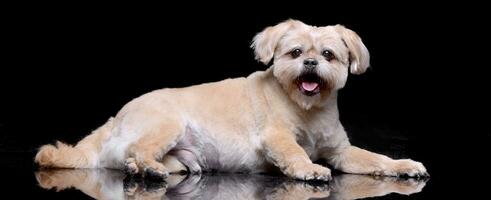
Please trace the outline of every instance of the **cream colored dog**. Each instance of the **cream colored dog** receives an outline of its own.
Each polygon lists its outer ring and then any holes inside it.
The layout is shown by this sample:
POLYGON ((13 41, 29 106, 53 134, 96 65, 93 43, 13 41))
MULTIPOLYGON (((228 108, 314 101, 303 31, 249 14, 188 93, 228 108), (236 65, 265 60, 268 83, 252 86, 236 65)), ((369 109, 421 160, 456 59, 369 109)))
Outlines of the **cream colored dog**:
POLYGON ((129 173, 140 173, 146 176, 164 178, 170 173, 186 171, 190 173, 212 170, 231 172, 267 172, 278 168, 289 177, 304 180, 329 180, 331 176, 329 168, 311 162, 321 158, 325 159, 335 168, 348 173, 396 176, 404 174, 411 176, 427 176, 426 168, 420 163, 408 159, 396 160, 352 146, 339 120, 337 104, 337 91, 345 85, 349 71, 354 74, 362 74, 369 65, 369 53, 356 33, 340 25, 321 27, 310 26, 295 20, 289 20, 275 26, 267 28, 255 37, 252 44, 257 59, 266 64, 273 60, 274 64, 265 71, 256 72, 245 78, 237 78, 183 88, 156 90, 131 101, 113 118, 73 147, 58 142, 56 146, 44 145, 34 159, 41 167, 76 168, 107 168, 124 169, 129 173))

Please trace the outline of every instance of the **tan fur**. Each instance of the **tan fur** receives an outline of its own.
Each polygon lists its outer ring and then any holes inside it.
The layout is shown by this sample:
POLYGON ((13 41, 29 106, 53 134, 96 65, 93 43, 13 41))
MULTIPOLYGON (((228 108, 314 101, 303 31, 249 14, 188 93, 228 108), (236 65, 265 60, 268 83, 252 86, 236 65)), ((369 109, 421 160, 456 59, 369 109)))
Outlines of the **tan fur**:
POLYGON ((334 27, 341 35, 343 39, 343 40, 351 51, 350 52, 351 66, 350 64, 351 73, 355 74, 359 74, 364 73, 369 65, 369 53, 367 49, 361 41, 360 37, 354 32, 352 30, 346 29, 344 26, 338 25, 334 27))
POLYGON ((424 166, 420 162, 415 162, 409 159, 394 160, 386 156, 370 152, 353 146, 349 146, 340 153, 333 156, 329 157, 331 162, 336 168, 348 173, 363 174, 383 175, 390 176, 396 176, 402 173, 407 175, 412 176, 418 175, 419 172, 425 172, 426 170, 424 166))
POLYGON ((102 126, 80 141, 77 145, 73 147, 58 141, 56 142, 56 146, 52 145, 45 145, 41 147, 35 158, 35 162, 44 167, 71 168, 88 168, 93 167, 91 163, 96 162, 90 157, 94 157, 93 155, 98 153, 101 149, 102 141, 106 139, 110 134, 110 130, 113 124, 113 119, 111 118, 106 124, 102 126))
POLYGON ((257 59, 266 64, 274 58, 274 65, 265 71, 257 72, 245 78, 230 79, 183 88, 156 90, 133 100, 123 107, 115 117, 81 141, 74 147, 61 143, 42 146, 34 161, 44 167, 79 168, 106 168, 125 169, 132 173, 146 173, 164 177, 173 172, 178 172, 184 169, 194 173, 209 170, 215 170, 231 172, 240 171, 256 173, 270 171, 274 165, 289 177, 305 180, 317 179, 322 180, 330 180, 330 169, 311 162, 321 158, 326 159, 336 168, 349 173, 386 175, 393 176, 404 174, 412 176, 427 175, 426 170, 421 163, 410 160, 395 160, 351 146, 343 127, 340 122, 337 105, 337 91, 345 86, 349 72, 356 74, 363 73, 369 65, 369 53, 358 34, 340 25, 320 27, 310 26, 295 20, 289 20, 275 26, 269 27, 255 37, 252 44, 257 59), (310 73, 318 77, 315 93, 307 94, 304 84, 310 83, 300 78, 306 71, 304 60, 312 59, 319 61, 310 73), (321 53, 327 50, 333 55, 333 59, 328 59, 321 53), (294 58, 291 53, 294 49, 300 49, 302 53, 294 58))
MULTIPOLYGON (((168 172, 169 170, 161 163, 157 161, 157 160, 165 155, 169 149, 173 147, 178 136, 184 131, 182 126, 178 126, 179 122, 175 121, 159 121, 152 125, 150 130, 145 130, 146 134, 131 145, 128 150, 129 157, 135 158, 136 165, 140 167, 139 170, 140 171, 146 170, 141 167, 147 167, 155 169, 162 172, 168 172)), ((161 113, 154 115, 149 115, 149 117, 156 119, 162 118, 158 115, 164 115, 161 113)))

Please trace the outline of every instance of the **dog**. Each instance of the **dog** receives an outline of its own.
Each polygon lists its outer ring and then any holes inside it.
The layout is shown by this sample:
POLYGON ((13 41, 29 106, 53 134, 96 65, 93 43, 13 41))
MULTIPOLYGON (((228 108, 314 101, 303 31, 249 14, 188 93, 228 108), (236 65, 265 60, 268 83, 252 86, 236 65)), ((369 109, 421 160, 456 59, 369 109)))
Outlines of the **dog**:
POLYGON ((164 179, 171 173, 200 173, 204 171, 255 173, 266 173, 277 170, 294 179, 330 181, 331 169, 312 162, 323 158, 334 168, 346 173, 391 176, 429 176, 422 163, 407 159, 396 160, 351 145, 339 118, 337 103, 337 91, 344 87, 349 73, 356 74, 364 73, 369 66, 369 52, 359 36, 355 32, 340 25, 319 27, 307 25, 297 20, 288 20, 274 26, 268 27, 254 37, 252 44, 256 59, 264 64, 273 63, 267 70, 253 73, 247 77, 230 79, 182 88, 169 88, 152 91, 129 102, 112 118, 74 146, 59 142, 55 145, 43 145, 34 159, 41 167, 64 168, 106 168, 121 169, 131 174, 164 179))

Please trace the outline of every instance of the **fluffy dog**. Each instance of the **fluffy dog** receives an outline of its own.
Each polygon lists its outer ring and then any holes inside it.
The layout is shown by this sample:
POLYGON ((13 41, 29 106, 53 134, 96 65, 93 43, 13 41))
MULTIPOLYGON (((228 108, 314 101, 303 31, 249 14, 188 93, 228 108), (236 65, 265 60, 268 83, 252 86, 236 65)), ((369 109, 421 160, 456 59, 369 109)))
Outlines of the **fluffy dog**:
POLYGON ((337 104, 337 91, 345 85, 349 73, 362 74, 369 65, 369 52, 356 33, 340 25, 320 27, 310 26, 295 20, 288 20, 275 26, 269 27, 255 36, 251 45, 255 52, 256 59, 266 64, 273 60, 273 65, 265 71, 256 72, 245 78, 237 78, 183 88, 156 90, 135 99, 125 105, 117 115, 73 147, 62 143, 42 146, 34 159, 41 167, 70 168, 108 168, 123 169, 132 174, 140 173, 144 176, 164 178, 170 173, 181 172, 196 173, 212 170, 231 172, 261 173, 278 169, 287 176, 303 180, 331 180, 330 169, 312 162, 318 159, 325 159, 335 168, 347 173, 395 176, 401 175, 418 176, 428 175, 425 168, 421 163, 408 159, 396 160, 352 146, 339 119, 337 104))

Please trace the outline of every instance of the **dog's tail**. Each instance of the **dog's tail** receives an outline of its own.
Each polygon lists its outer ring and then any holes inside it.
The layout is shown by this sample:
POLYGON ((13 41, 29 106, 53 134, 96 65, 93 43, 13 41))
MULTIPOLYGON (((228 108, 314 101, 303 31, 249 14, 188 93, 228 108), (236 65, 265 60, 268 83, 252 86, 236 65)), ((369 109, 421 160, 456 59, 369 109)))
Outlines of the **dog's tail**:
POLYGON ((55 145, 48 144, 41 147, 35 157, 35 162, 39 164, 41 167, 56 168, 91 168, 96 167, 98 160, 98 154, 102 147, 102 142, 110 135, 113 124, 113 118, 110 118, 104 125, 95 130, 89 135, 79 142, 74 146, 68 145, 61 142, 57 141, 55 145))

